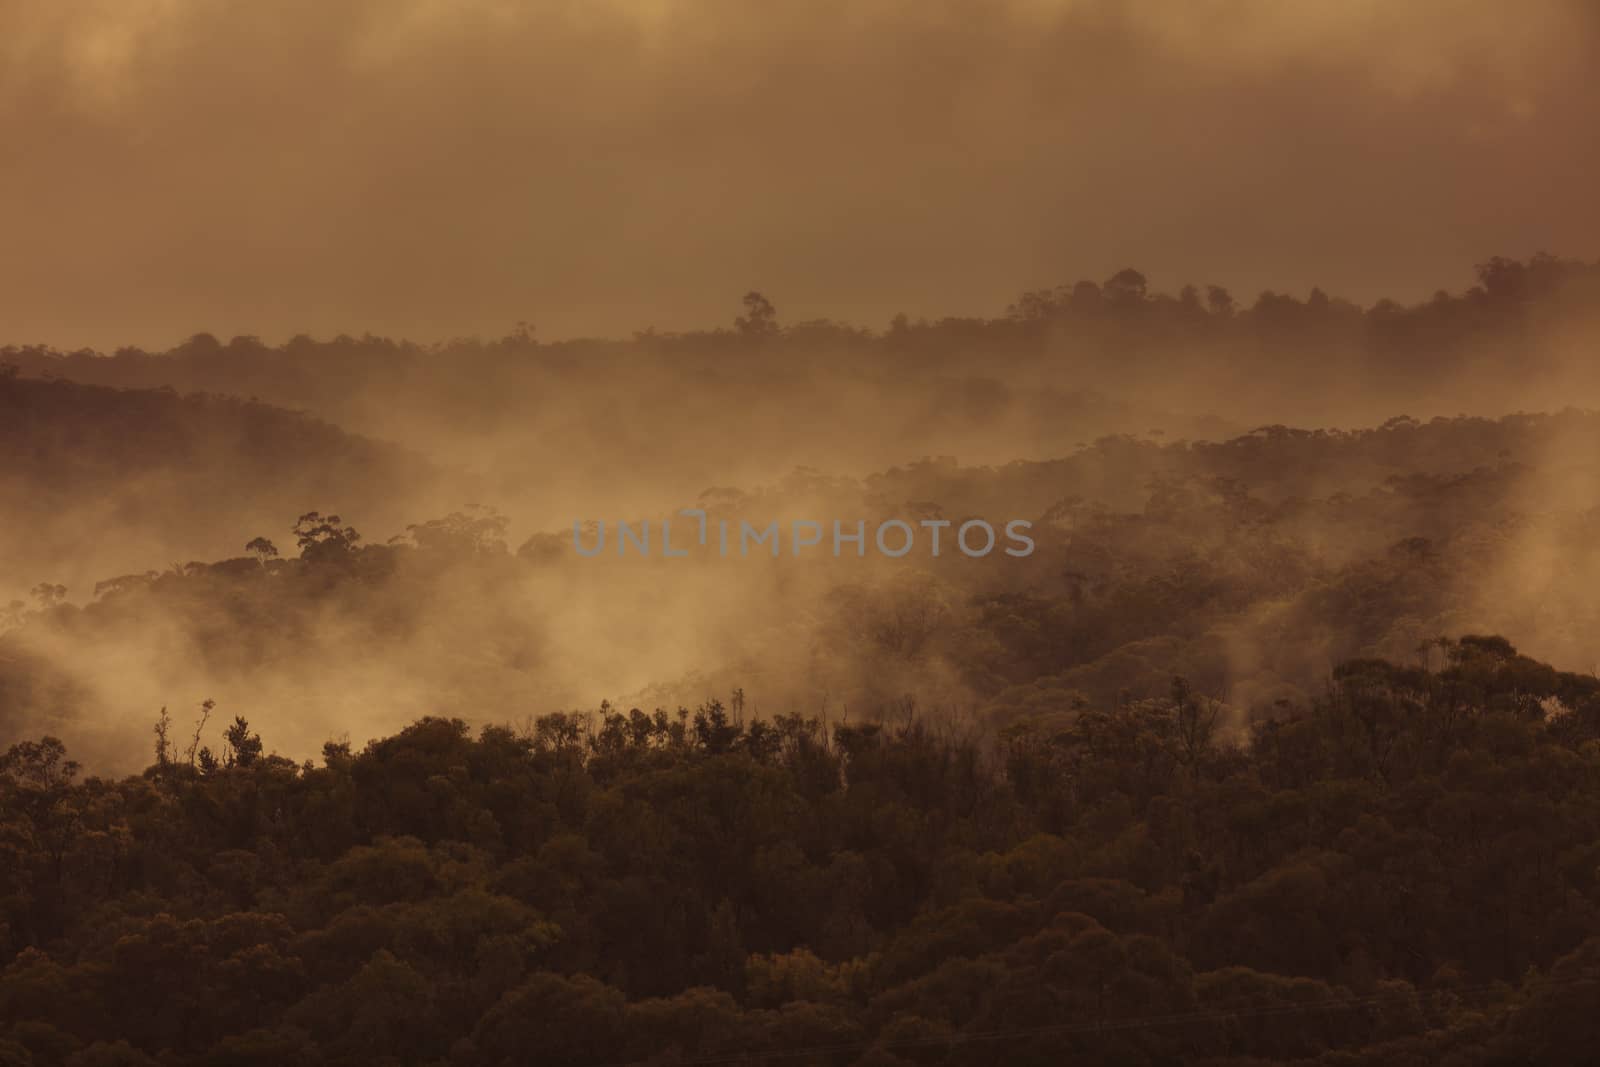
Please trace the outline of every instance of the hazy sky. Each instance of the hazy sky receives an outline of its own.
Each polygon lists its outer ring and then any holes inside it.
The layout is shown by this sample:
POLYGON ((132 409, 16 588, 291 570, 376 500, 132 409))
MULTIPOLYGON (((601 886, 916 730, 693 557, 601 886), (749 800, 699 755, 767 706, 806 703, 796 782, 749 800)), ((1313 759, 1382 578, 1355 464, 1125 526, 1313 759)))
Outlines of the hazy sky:
POLYGON ((1472 263, 1495 253, 1600 256, 1599 9, 1594 3, 1396 0, 520 0, 0 0, 0 342, 167 345, 191 333, 381 332, 430 339, 465 333, 499 334, 526 318, 547 338, 730 321, 746 288, 765 290, 787 320, 827 316, 879 327, 893 314, 995 313, 1019 291, 1140 266, 1161 287, 1216 280, 1247 296, 1266 286, 1302 292, 1314 283, 1361 300, 1465 286, 1472 263))

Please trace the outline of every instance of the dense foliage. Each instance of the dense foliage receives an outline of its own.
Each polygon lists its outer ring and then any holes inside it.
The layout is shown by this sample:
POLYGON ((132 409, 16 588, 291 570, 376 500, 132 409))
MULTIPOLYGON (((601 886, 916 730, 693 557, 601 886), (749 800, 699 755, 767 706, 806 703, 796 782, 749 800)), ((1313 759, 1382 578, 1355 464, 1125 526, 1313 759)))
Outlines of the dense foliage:
POLYGON ((1426 666, 1349 661, 1309 707, 1283 707, 1236 746, 1217 738, 1217 708, 1178 680, 1166 698, 1024 717, 997 736, 930 721, 824 723, 799 717, 745 722, 741 698, 688 711, 547 715, 521 731, 427 718, 358 752, 330 742, 319 766, 268 755, 250 724, 236 719, 220 753, 198 752, 166 717, 158 726, 155 764, 135 778, 81 780, 55 740, 15 744, 0 762, 0 1020, 0 1061, 9 1064, 731 1062, 785 1049, 800 1063, 1164 1062, 1181 1053, 1199 1062, 1457 1063, 1574 1062, 1592 1052, 1600 974, 1600 682, 1525 659, 1501 638, 1468 637, 1438 645, 1426 666))
POLYGON ((1594 324, 1599 266, 1544 257, 1482 264, 1475 288, 1407 307, 1265 293, 1247 309, 1222 290, 1153 293, 1138 272, 1024 296, 1001 318, 894 323, 881 334, 828 323, 787 324, 754 292, 731 330, 544 345, 524 327, 503 340, 424 347, 369 337, 267 344, 199 336, 168 354, 0 350, 0 355, 0 1066, 806 1062, 810 1064, 1128 1063, 1515 1064, 1592 1058, 1600 993, 1600 680, 1583 672, 1600 619, 1600 416, 1575 410, 1490 419, 1432 414, 1514 375, 1553 392, 1588 373, 1572 343, 1594 324), (1029 559, 577 559, 559 522, 660 519, 695 504, 713 521, 1028 519, 1038 548, 1029 559), (1360 430, 1242 429, 1262 409, 1290 421, 1303 410, 1384 411, 1360 430), (267 404, 151 386, 259 395, 404 444, 415 454, 267 404))

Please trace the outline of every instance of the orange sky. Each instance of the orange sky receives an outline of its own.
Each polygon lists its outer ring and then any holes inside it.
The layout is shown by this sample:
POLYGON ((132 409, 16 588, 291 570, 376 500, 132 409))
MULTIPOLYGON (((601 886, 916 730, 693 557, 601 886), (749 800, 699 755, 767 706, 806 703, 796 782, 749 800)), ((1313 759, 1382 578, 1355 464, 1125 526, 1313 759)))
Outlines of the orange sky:
POLYGON ((193 0, 10 0, 0 17, 0 343, 167 345, 191 333, 381 332, 425 339, 503 331, 528 318, 545 338, 699 326, 730 320, 745 289, 763 288, 788 320, 829 316, 880 327, 893 314, 998 313, 1018 291, 1139 266, 1161 287, 1215 280, 1247 296, 1266 286, 1302 292, 1314 283, 1361 300, 1467 285, 1472 263, 1495 253, 1600 256, 1597 15, 1592 4, 1420 0, 1283 4, 1261 0, 760 0, 285 0, 256 6, 193 0))

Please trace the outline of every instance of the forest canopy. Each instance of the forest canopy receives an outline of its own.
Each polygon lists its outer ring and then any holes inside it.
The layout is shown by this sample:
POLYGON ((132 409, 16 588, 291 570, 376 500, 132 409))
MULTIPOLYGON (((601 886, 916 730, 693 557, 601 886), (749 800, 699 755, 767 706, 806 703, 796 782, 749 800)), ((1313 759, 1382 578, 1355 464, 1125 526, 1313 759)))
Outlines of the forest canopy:
POLYGON ((1597 268, 1542 256, 1484 263, 1474 289, 1408 307, 1267 294, 1246 308, 1220 289, 1154 293, 1137 271, 1027 295, 992 320, 895 321, 886 332, 783 320, 776 303, 752 291, 727 329, 617 341, 541 342, 528 330, 430 347, 369 337, 267 344, 200 336, 166 354, 7 349, 1 378, 0 755, 0 1064, 456 1064, 676 1062, 945 1063, 1563 1062, 1587 1055, 1600 970, 1600 696, 1592 650, 1600 565, 1600 415, 1579 408, 1597 268), (1030 555, 677 557, 577 552, 574 518, 659 525, 687 507, 718 523, 1027 520, 1030 555), (1251 417, 1295 398, 1357 421, 1251 417), (1544 414, 1503 414, 1515 388, 1562 395, 1544 414), (1452 402, 1491 392, 1498 414, 1464 415, 1452 402))
POLYGON ((336 741, 303 765, 269 753, 270 723, 234 718, 219 753, 185 743, 187 717, 160 717, 150 767, 132 778, 84 777, 54 738, 15 744, 0 759, 0 1051, 10 1063, 524 1063, 530 1050, 558 1063, 750 1062, 767 1053, 810 1064, 1169 1062, 1180 1053, 1196 1064, 1580 1061, 1592 1047, 1600 920, 1600 682, 1527 659, 1501 637, 1445 639, 1424 667, 1364 659, 1339 665, 1325 694, 1229 743, 1220 737, 1215 706, 1179 678, 1161 698, 1019 719, 995 737, 912 716, 893 723, 748 718, 741 693, 690 712, 612 708, 472 731, 462 721, 428 717, 358 750, 336 741))

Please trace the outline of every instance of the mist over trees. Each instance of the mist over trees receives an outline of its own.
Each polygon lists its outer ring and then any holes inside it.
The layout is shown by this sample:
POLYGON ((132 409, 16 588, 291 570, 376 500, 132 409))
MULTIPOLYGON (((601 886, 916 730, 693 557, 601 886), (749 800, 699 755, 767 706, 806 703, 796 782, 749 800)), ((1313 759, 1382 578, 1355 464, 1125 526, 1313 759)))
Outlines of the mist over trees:
POLYGON ((1472 289, 1411 306, 1152 287, 1138 271, 1022 295, 1002 316, 860 327, 784 320, 778 295, 752 289, 718 330, 546 343, 525 323, 503 339, 424 346, 369 337, 267 344, 199 336, 167 354, 4 349, 0 413, 0 1064, 454 1064, 791 1061, 817 1064, 1411 1062, 1572 1062, 1588 1054, 1600 953, 1600 694, 1592 638, 1600 626, 1600 415, 1585 409, 1600 267, 1546 257, 1485 262, 1472 289), (577 554, 575 522, 659 523, 686 507, 717 523, 1028 520, 1032 555, 883 557, 577 554), (1545 394, 1544 413, 1505 413, 1545 394))
POLYGON ((572 1065, 1514 1067, 1600 1062, 1600 223, 1595 0, 1224 0, 309 0, 15 0, 0 11, 0 1067, 504 1067, 572 1065))
POLYGON ((482 724, 489 708, 572 706, 600 697, 691 703, 741 685, 769 712, 823 707, 876 717, 906 704, 970 712, 1001 725, 1036 705, 1114 704, 1161 694, 1176 671, 1228 706, 1233 727, 1277 701, 1308 701, 1336 662, 1361 655, 1405 659, 1439 634, 1494 627, 1578 670, 1590 663, 1583 635, 1599 619, 1582 592, 1600 569, 1593 514, 1600 499, 1600 417, 1572 411, 1561 415, 1392 421, 1374 431, 1298 431, 1279 426, 1215 444, 1110 436, 1068 458, 986 468, 928 459, 853 480, 797 471, 774 486, 710 491, 694 501, 715 525, 834 516, 873 524, 891 518, 1028 518, 1037 549, 1025 559, 831 557, 725 559, 708 550, 681 560, 616 553, 580 558, 567 529, 513 532, 507 515, 482 506, 411 524, 397 537, 368 536, 341 515, 314 511, 235 535, 236 557, 124 573, 73 591, 60 583, 34 582, 0 621, 0 725, 13 734, 39 725, 123 769, 148 707, 206 692, 278 710, 280 744, 301 755, 315 752, 329 723, 374 734, 437 711, 482 724))
POLYGON ((730 309, 724 327, 684 333, 637 330, 630 339, 543 341, 523 322, 501 338, 426 345, 370 336, 295 337, 274 346, 244 335, 226 342, 202 333, 166 352, 64 353, 41 346, 0 348, 0 363, 16 368, 5 383, 2 490, 10 504, 51 525, 45 538, 0 531, 0 583, 16 586, 60 560, 80 588, 112 571, 149 567, 157 551, 211 559, 231 550, 237 530, 198 520, 172 493, 219 498, 258 527, 314 504, 335 505, 386 531, 475 503, 493 504, 524 528, 551 528, 624 502, 636 510, 667 510, 711 487, 774 484, 799 464, 857 478, 925 456, 954 456, 973 466, 1064 456, 1111 433, 1218 441, 1267 425, 1373 427, 1401 414, 1417 418, 1562 409, 1600 394, 1587 353, 1600 332, 1599 267, 1578 260, 1485 260, 1468 289, 1408 306, 1385 300, 1364 308, 1315 290, 1307 299, 1268 291, 1253 299, 1190 285, 1174 295, 1153 290, 1137 270, 1024 294, 994 318, 895 319, 883 329, 785 319, 780 294, 755 291, 730 309), (72 480, 101 487, 96 508, 62 495, 72 480), (112 516, 125 546, 86 536, 112 516), (309 420, 242 403, 235 396, 310 414, 309 420), (334 441, 320 419, 368 440, 334 441), (136 390, 121 396, 43 379, 136 390))
POLYGON ((1259 379, 1248 398, 1283 407, 1307 402, 1307 385, 1337 382, 1343 402, 1388 401, 1396 386, 1420 400, 1458 398, 1439 378, 1466 376, 1469 385, 1517 384, 1508 364, 1514 352, 1520 372, 1571 370, 1561 336, 1600 327, 1600 264, 1541 253, 1525 261, 1496 256, 1474 266, 1471 286, 1408 305, 1384 298, 1365 307, 1315 288, 1304 298, 1267 289, 1252 297, 1214 286, 1185 285, 1176 293, 1155 291, 1140 271, 1128 267, 1099 282, 1088 280, 1025 292, 997 316, 913 320, 899 314, 880 331, 832 320, 784 321, 772 294, 749 291, 727 327, 673 333, 619 322, 611 337, 541 342, 525 322, 496 339, 466 338, 425 345, 369 335, 318 340, 301 334, 274 346, 246 334, 226 341, 201 333, 166 351, 62 352, 43 345, 0 347, 0 359, 27 375, 60 375, 82 383, 254 396, 365 429, 393 405, 423 389, 431 391, 438 423, 469 406, 481 418, 506 414, 509 386, 524 417, 538 385, 573 384, 659 364, 694 386, 737 386, 749 377, 781 382, 822 368, 912 376, 1037 371, 1056 381, 1114 394, 1151 385, 1159 374, 1178 374, 1199 399, 1190 415, 1222 412, 1228 395, 1204 379, 1223 372, 1228 386, 1259 379), (1224 350, 1230 358, 1224 367, 1209 357, 1224 350))
POLYGON ((408 502, 428 500, 438 472, 419 453, 350 434, 321 419, 231 395, 178 392, 169 386, 128 390, 12 373, 0 376, 0 513, 0 605, 22 589, 25 576, 39 573, 81 591, 123 568, 161 566, 214 554, 233 541, 232 523, 276 523, 309 500, 333 495, 380 521, 400 523, 408 511, 393 504, 397 486, 405 484, 408 502))

